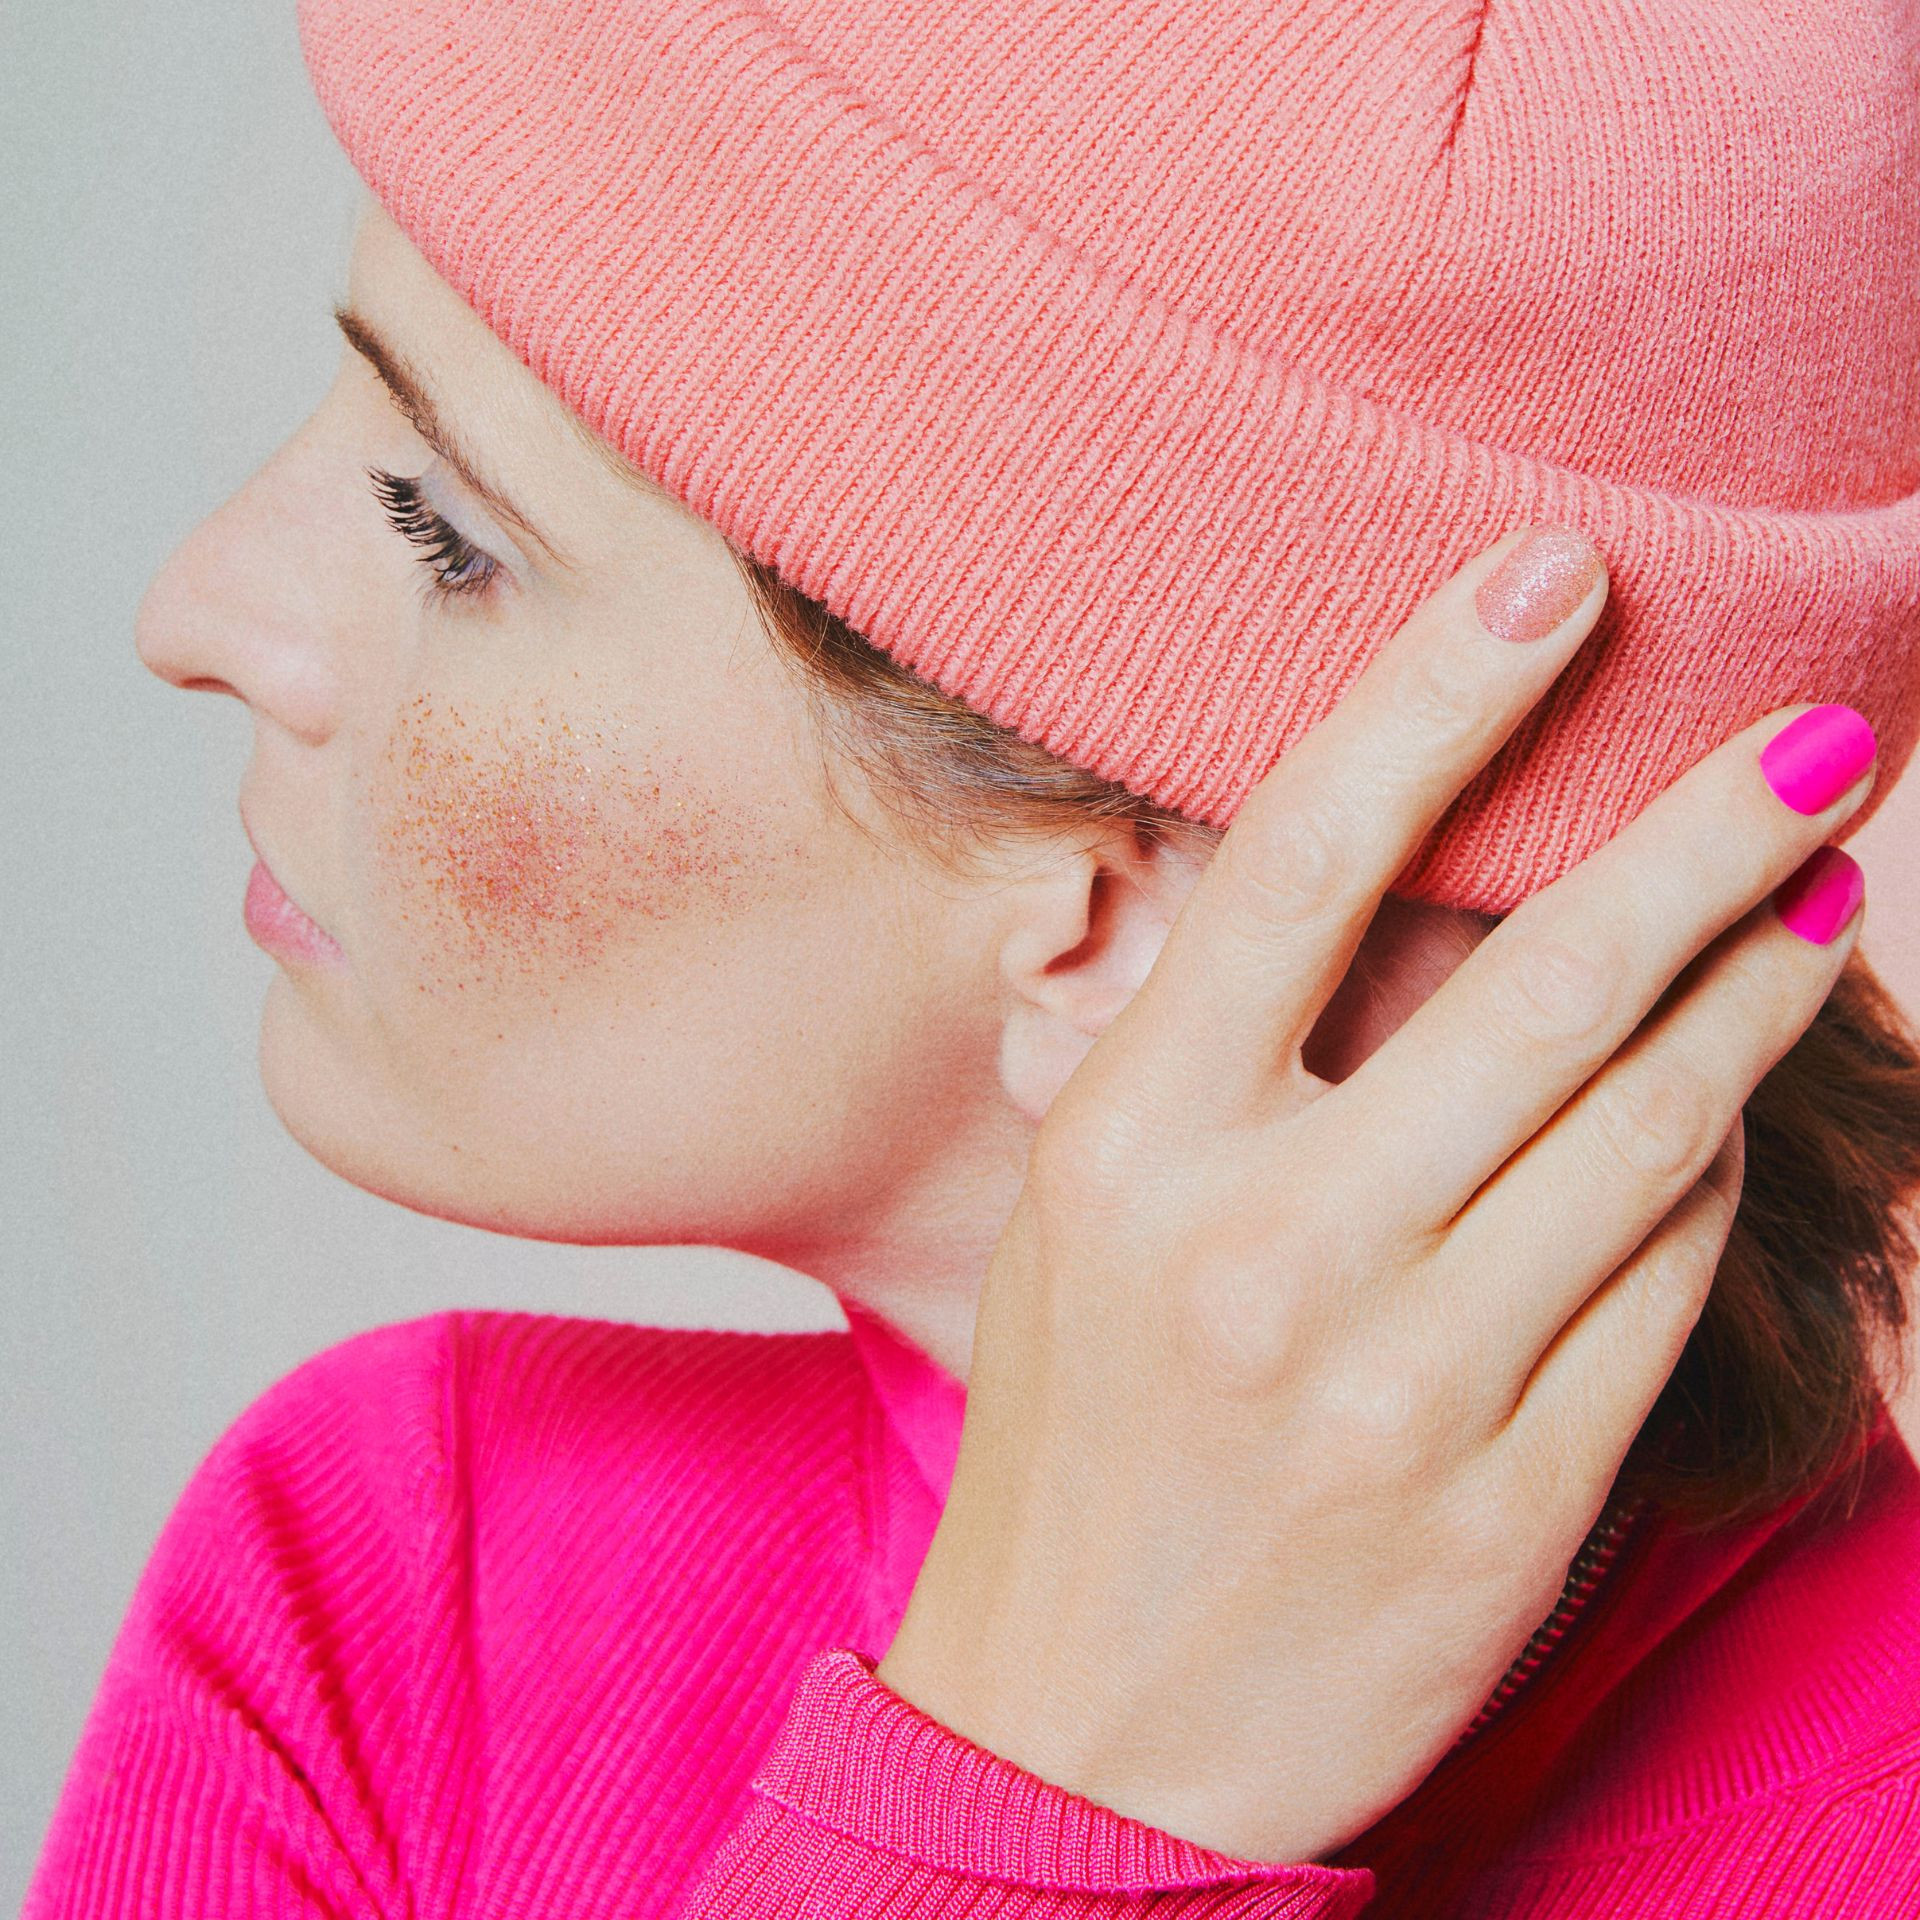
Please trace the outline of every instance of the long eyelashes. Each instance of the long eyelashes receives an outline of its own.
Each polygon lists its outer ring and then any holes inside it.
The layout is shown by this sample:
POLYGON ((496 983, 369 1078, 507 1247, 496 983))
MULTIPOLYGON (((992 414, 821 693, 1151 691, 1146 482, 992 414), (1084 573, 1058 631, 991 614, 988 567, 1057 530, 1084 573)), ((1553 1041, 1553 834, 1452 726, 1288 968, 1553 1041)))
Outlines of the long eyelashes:
POLYGON ((434 576, 428 588, 429 595, 462 595, 482 593, 492 582, 500 563, 469 540, 426 503, 416 478, 397 475, 376 466, 366 470, 376 497, 394 530, 421 551, 416 555, 434 576))

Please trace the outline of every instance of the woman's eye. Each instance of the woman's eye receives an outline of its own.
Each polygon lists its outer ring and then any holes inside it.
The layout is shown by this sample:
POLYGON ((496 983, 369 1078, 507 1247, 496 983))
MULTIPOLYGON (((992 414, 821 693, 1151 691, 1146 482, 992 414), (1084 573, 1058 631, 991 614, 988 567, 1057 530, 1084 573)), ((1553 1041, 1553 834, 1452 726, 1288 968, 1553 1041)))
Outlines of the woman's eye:
POLYGON ((485 591, 499 569, 499 562, 472 542, 426 502, 417 477, 400 476, 380 468, 368 468, 368 477, 381 507, 393 529, 420 550, 417 556, 434 576, 427 589, 430 596, 477 594, 485 591))

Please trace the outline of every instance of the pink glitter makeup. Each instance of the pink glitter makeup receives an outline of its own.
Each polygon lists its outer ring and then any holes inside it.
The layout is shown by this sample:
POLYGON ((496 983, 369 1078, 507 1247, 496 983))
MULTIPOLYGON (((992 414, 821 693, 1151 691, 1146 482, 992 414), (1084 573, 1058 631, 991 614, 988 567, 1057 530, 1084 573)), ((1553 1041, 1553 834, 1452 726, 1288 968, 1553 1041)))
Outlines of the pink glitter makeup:
POLYGON ((446 978, 422 983, 422 991, 457 990, 507 974, 547 979, 593 966, 637 920, 736 912, 762 893, 770 850, 764 845, 765 826, 705 796, 679 759, 654 760, 637 751, 633 737, 558 717, 542 696, 527 702, 507 720, 474 721, 460 709, 422 694, 401 711, 376 778, 382 877, 398 899, 398 917, 446 957, 446 978))

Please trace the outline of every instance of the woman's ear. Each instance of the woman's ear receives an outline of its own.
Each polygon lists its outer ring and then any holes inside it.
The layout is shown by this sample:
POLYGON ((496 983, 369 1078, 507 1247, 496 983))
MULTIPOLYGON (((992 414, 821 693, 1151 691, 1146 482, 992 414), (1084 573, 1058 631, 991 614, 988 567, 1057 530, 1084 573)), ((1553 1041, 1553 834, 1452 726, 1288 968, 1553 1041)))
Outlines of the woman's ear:
POLYGON ((1001 944, 999 971, 1007 995, 999 1062, 1003 1088, 1015 1106, 1037 1124, 1094 1041, 1145 980, 1179 910, 1211 854, 1143 835, 1133 822, 1122 822, 1021 885, 1019 909, 1001 944))
MULTIPOLYGON (((1001 947, 1000 971, 1007 998, 998 1059, 1003 1088, 1014 1105, 1037 1125, 1076 1066, 1146 978, 1178 912, 1213 852, 1146 838, 1128 821, 1022 883, 1019 909, 1001 947)), ((1332 1083, 1346 1078, 1445 982, 1501 918, 1385 895, 1354 955, 1301 1050, 1308 1071, 1332 1083)))

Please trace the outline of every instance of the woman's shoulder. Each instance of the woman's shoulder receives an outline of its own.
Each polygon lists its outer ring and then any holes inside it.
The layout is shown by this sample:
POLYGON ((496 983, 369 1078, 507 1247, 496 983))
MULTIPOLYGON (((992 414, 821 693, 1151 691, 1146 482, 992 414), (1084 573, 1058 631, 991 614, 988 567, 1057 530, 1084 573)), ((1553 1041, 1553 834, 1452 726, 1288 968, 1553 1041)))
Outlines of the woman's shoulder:
POLYGON ((533 1478, 568 1480, 583 1498, 600 1486, 630 1490, 645 1469, 718 1474, 750 1482, 769 1471, 824 1457, 846 1459, 865 1419, 860 1362, 845 1332, 777 1332, 663 1327, 532 1312, 454 1310, 372 1328, 344 1339, 300 1363, 251 1402, 213 1446, 189 1491, 218 1504, 269 1502, 284 1521, 304 1512, 363 1529, 415 1531, 425 1515, 533 1478))
POLYGON ((557 1751, 596 1713, 645 1730, 663 1666, 698 1666, 714 1620, 765 1585, 769 1555, 778 1558, 787 1613, 816 1602, 834 1624, 857 1599, 864 1507, 862 1372, 848 1336, 670 1329, 535 1314, 455 1312, 369 1329, 314 1355, 258 1395, 218 1439, 180 1496, 143 1571, 73 1764, 41 1876, 48 1890, 83 1872, 100 1833, 137 1852, 158 1820, 265 1840, 280 1872, 328 1890, 329 1911, 386 1910, 402 1899, 401 1875, 434 1874, 443 1835, 416 1783, 481 1804, 493 1742, 557 1751))
POLYGON ((257 1396, 217 1440, 177 1501, 143 1573, 115 1657, 123 1679, 150 1659, 175 1670, 187 1644, 232 1644, 259 1658, 393 1659, 470 1600, 475 1582, 495 1574, 537 1619, 531 1572, 562 1582, 571 1563, 559 1543, 618 1533, 635 1542, 701 1532, 720 1577, 718 1544, 770 1500, 793 1505, 794 1550, 805 1551, 809 1526, 837 1544, 860 1528, 864 1406, 859 1361, 846 1334, 674 1329, 532 1313, 453 1311, 367 1330, 313 1355, 257 1396))
POLYGON ((858 1361, 846 1334, 675 1329, 526 1313, 455 1311, 369 1329, 304 1360, 251 1402, 214 1444, 176 1503, 144 1570, 114 1651, 104 1692, 130 1691, 219 1744, 265 1724, 307 1726, 306 1759, 322 1765, 327 1725, 343 1711, 407 1711, 422 1671, 476 1658, 471 1624, 484 1613, 488 1659, 538 1644, 556 1608, 591 1612, 670 1561, 687 1592, 740 1580, 757 1513, 781 1503, 783 1544, 794 1560, 856 1558, 841 1550, 861 1535, 858 1361))

